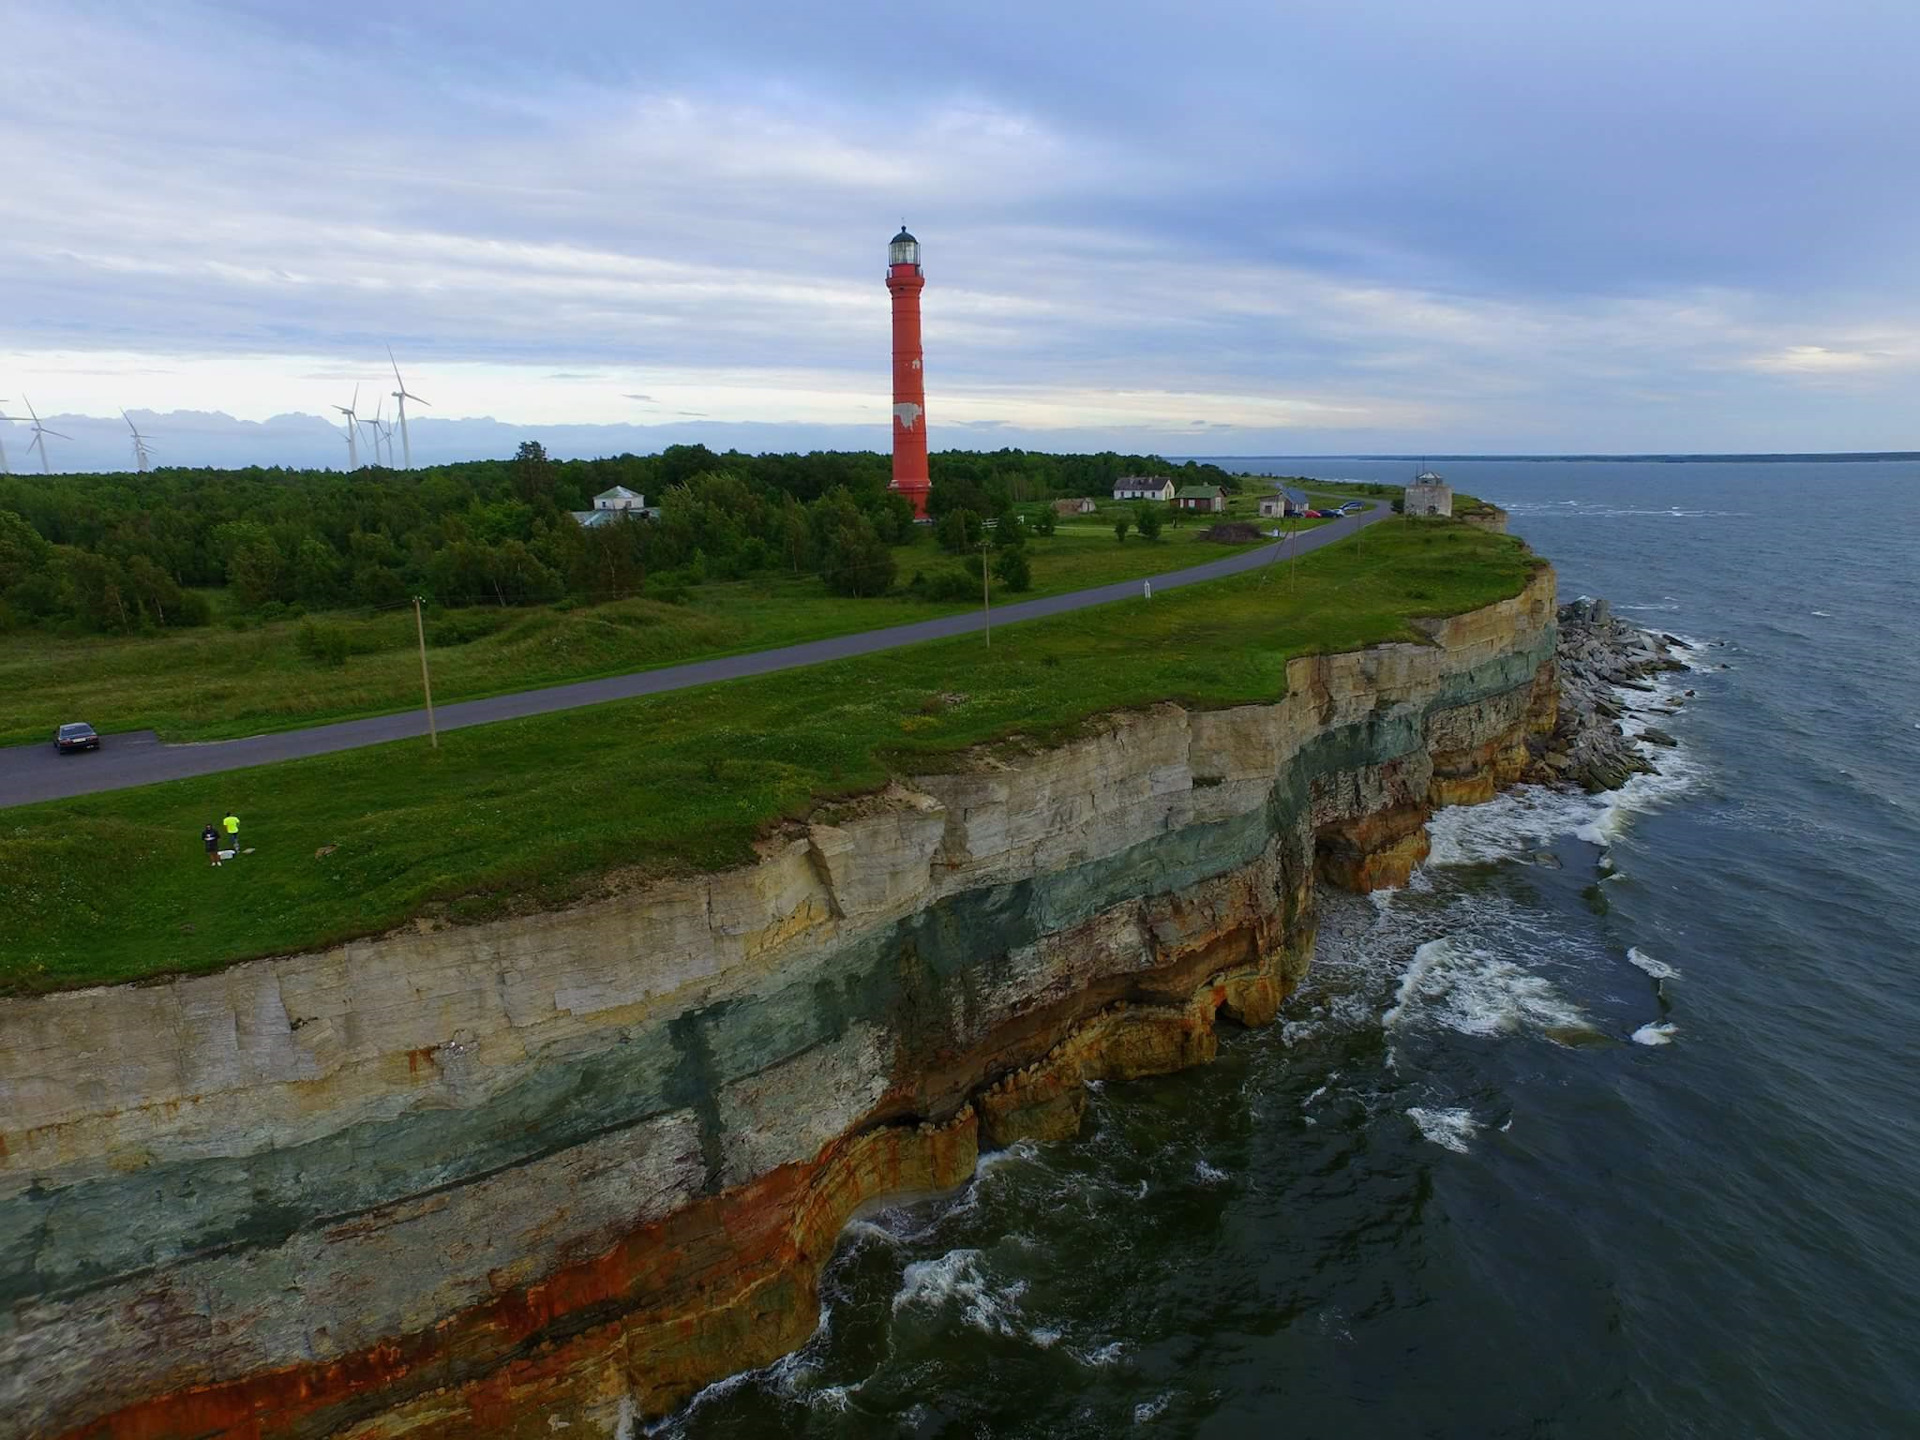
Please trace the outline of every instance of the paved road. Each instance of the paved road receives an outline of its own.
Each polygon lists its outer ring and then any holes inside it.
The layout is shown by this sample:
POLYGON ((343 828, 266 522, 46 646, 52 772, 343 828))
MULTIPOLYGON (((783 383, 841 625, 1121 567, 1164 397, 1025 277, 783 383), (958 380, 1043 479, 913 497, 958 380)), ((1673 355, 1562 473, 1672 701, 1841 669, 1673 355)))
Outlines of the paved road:
MULTIPOLYGON (((359 748, 427 734, 424 709, 228 741, 177 745, 162 744, 151 731, 105 735, 101 751, 58 756, 50 743, 0 749, 0 807, 64 798, 359 748)), ((440 731, 539 715, 778 671, 979 631, 984 617, 977 611, 763 651, 449 704, 435 709, 440 731)), ((1384 507, 1300 533, 1287 540, 1151 579, 1155 593, 1252 570, 1286 553, 1290 545, 1301 554, 1322 547, 1388 515, 1384 507)), ((1140 596, 1143 582, 1137 579, 994 608, 991 621, 997 626, 1140 596)))

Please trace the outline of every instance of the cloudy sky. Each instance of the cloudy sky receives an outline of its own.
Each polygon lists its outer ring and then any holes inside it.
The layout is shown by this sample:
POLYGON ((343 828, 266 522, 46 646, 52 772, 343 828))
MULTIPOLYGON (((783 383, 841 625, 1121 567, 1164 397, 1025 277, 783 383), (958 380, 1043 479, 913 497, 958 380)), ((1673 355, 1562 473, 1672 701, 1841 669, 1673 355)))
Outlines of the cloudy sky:
MULTIPOLYGON (((317 417, 392 390, 387 343, 429 408, 413 439, 431 459, 500 451, 525 432, 591 452, 693 437, 757 448, 887 444, 888 319, 883 246, 903 217, 925 245, 928 414, 935 447, 1014 444, 1215 454, 1897 449, 1920 445, 1920 6, 1909 0, 1619 0, 1570 6, 1536 0, 966 3, 437 3, 370 7, 0 0, 7 78, 0 90, 0 409, 60 417, 55 465, 89 459, 127 408, 170 460, 345 458, 317 417)), ((0 427, 18 468, 25 434, 0 427)))

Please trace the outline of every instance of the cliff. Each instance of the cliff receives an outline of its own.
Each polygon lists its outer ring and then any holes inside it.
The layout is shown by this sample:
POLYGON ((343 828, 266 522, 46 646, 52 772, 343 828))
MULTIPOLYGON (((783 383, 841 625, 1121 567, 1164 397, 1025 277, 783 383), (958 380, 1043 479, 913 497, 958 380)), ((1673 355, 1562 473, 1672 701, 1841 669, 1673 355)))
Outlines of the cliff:
POLYGON ((424 928, 184 980, 0 1001, 0 1432, 36 1436, 547 1436, 559 1420, 599 1433, 678 1404, 703 1383, 792 1349, 816 1324, 815 1281, 847 1219, 864 1203, 963 1184, 982 1148, 1073 1131, 1089 1079, 1152 1075, 1212 1058, 1219 1023, 1268 1024, 1312 955, 1314 876, 1357 889, 1401 882, 1424 855, 1431 808, 1483 800, 1517 777, 1555 712, 1553 580, 1543 568, 1517 598, 1427 626, 1430 641, 1292 661, 1280 701, 1205 712, 1168 705, 1107 718, 1088 737, 1052 750, 976 754, 953 773, 920 776, 766 841, 756 866, 646 886, 579 909, 463 928, 424 928))

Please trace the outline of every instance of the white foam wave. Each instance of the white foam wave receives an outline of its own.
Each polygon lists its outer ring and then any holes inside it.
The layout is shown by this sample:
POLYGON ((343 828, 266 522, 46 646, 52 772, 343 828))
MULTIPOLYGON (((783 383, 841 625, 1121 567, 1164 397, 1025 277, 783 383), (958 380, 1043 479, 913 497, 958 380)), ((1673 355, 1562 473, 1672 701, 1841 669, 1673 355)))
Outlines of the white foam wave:
POLYGON ((1038 1159, 1039 1148, 1031 1139, 1023 1138, 1002 1149, 984 1152, 977 1159, 974 1177, 976 1181, 1000 1167, 1017 1161, 1038 1159))
POLYGON ((1083 1363, 1091 1367, 1102 1368, 1117 1364, 1124 1358, 1125 1342, 1113 1341, 1094 1350, 1085 1352, 1075 1351, 1071 1352, 1083 1363))
POLYGON ((1626 957, 1630 963, 1656 980, 1678 979, 1681 973, 1675 968, 1651 956, 1636 947, 1629 947, 1626 957))
POLYGON ((1393 1004, 1381 1017, 1382 1028, 1391 1032, 1417 1020, 1429 1020, 1463 1035, 1497 1035, 1529 1027, 1557 1040, 1593 1029, 1579 1009, 1560 995, 1551 982, 1516 963, 1444 936, 1418 946, 1397 990, 1393 1004))
POLYGON ((1438 812, 1429 823, 1431 850, 1427 865, 1442 866, 1485 864, 1505 860, 1536 850, 1567 834, 1579 834, 1599 822, 1607 806, 1597 797, 1527 785, 1513 788, 1478 806, 1452 806, 1438 812))
POLYGON ((1649 1046, 1670 1045, 1678 1029, 1677 1025, 1670 1022, 1655 1022, 1641 1026, 1633 1032, 1631 1038, 1633 1042, 1649 1046))
POLYGON ((1809 613, 1813 616, 1824 618, 1832 618, 1832 612, 1815 609, 1809 613))
POLYGON ((1225 1182, 1230 1178, 1227 1172, 1211 1165, 1203 1159, 1197 1161, 1195 1167, 1195 1177, 1199 1184, 1211 1186, 1225 1182))
POLYGON ((1472 1136, 1479 1127, 1468 1110, 1461 1108, 1441 1109, 1415 1106, 1408 1108, 1405 1113, 1413 1119, 1424 1139, 1458 1153, 1468 1153, 1472 1136))
POLYGON ((894 1314, 913 1306, 935 1311, 953 1302, 959 1305, 964 1323, 984 1333, 1014 1336, 1020 1334, 1018 1301, 1027 1288, 1024 1280, 996 1286, 985 1273, 983 1253, 977 1249, 957 1248, 933 1260, 912 1262, 903 1273, 902 1284, 890 1303, 894 1314))
POLYGON ((1150 1401, 1137 1404, 1133 1413, 1134 1424, 1138 1425, 1150 1423, 1165 1411, 1172 1399, 1172 1392, 1165 1392, 1150 1401))

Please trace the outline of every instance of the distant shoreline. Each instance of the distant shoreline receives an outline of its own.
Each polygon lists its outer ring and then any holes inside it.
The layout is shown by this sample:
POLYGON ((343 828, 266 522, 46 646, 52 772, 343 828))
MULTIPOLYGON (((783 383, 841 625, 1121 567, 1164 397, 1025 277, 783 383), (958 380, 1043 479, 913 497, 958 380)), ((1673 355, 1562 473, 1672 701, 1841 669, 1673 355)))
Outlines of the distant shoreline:
POLYGON ((1920 451, 1895 452, 1717 453, 1690 454, 1680 453, 1607 454, 1593 453, 1551 454, 1367 454, 1361 453, 1206 455, 1167 455, 1168 461, 1225 463, 1250 460, 1354 460, 1372 462, 1430 463, 1475 462, 1583 463, 1588 462, 1692 463, 1847 463, 1901 461, 1920 461, 1920 451))

